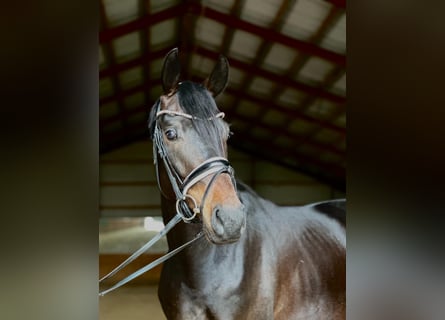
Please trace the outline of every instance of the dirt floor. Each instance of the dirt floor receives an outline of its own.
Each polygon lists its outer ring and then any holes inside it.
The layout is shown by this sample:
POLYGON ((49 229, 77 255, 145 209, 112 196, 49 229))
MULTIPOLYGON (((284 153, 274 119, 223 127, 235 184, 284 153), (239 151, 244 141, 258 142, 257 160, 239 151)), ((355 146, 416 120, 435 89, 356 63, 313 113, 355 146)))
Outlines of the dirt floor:
POLYGON ((136 285, 134 286, 124 286, 104 296, 99 298, 99 320, 164 320, 166 319, 163 313, 157 297, 157 286, 150 286, 136 285))

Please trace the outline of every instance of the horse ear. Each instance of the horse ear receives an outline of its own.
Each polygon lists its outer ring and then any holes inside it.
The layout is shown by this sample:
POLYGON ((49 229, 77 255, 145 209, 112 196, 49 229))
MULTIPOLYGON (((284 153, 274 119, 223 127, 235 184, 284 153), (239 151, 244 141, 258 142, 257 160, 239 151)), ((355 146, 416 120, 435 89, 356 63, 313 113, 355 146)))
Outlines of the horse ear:
POLYGON ((164 62, 162 70, 162 84, 164 93, 166 94, 175 89, 179 83, 180 73, 180 63, 178 53, 178 48, 173 48, 175 49, 170 50, 166 56, 164 62))
POLYGON ((229 64, 227 58, 220 54, 218 60, 215 66, 210 75, 204 82, 205 87, 212 93, 213 97, 215 97, 221 93, 226 87, 228 82, 229 74, 229 64))

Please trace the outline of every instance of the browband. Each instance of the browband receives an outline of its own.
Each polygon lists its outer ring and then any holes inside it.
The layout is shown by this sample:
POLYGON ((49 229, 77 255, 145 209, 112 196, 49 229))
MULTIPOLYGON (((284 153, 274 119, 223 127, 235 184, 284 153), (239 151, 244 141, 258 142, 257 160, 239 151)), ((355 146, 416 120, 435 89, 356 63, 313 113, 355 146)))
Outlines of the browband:
POLYGON ((225 114, 224 112, 221 112, 212 117, 210 117, 206 119, 204 119, 193 116, 192 115, 180 112, 168 110, 161 110, 156 113, 156 118, 163 114, 167 114, 175 116, 180 116, 184 117, 188 119, 195 120, 213 120, 219 118, 224 118, 225 114))

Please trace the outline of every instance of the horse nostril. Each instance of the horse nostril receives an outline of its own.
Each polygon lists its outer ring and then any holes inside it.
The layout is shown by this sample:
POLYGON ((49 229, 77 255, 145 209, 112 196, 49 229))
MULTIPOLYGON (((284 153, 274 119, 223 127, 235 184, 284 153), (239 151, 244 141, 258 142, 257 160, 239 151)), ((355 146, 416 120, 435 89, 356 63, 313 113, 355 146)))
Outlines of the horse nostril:
POLYGON ((220 214, 220 210, 217 206, 214 210, 214 214, 217 219, 222 223, 222 220, 220 214))
POLYGON ((214 234, 223 239, 228 240, 235 240, 239 238, 244 226, 245 222, 243 211, 239 211, 239 208, 229 208, 217 205, 212 210, 211 224, 214 234))
POLYGON ((214 230, 214 232, 220 236, 222 236, 224 233, 224 223, 220 208, 221 207, 217 206, 213 209, 212 224, 212 226, 214 230))

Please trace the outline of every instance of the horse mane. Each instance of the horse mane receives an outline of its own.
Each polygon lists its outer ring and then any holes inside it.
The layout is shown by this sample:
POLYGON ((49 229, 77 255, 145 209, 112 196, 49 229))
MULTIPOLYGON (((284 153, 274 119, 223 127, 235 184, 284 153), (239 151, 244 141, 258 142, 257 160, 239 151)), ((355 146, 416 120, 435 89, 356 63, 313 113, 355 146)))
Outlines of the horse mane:
POLYGON ((243 182, 237 179, 236 180, 236 184, 238 191, 243 192, 249 193, 251 195, 255 197, 259 197, 257 193, 250 187, 243 182))
POLYGON ((177 92, 178 100, 180 106, 184 112, 197 118, 192 121, 194 128, 201 137, 206 137, 209 145, 219 147, 218 154, 223 154, 224 147, 222 143, 228 137, 227 127, 220 124, 222 123, 213 117, 220 112, 210 92, 201 84, 188 81, 184 81, 179 84, 177 92), (208 119, 214 119, 209 121, 208 119))
POLYGON ((336 200, 329 200, 315 205, 314 208, 317 212, 321 213, 330 217, 336 220, 342 224, 344 226, 346 226, 346 200, 344 199, 338 199, 336 200))
MULTIPOLYGON (((346 199, 337 199, 333 200, 327 200, 313 205, 313 209, 319 213, 327 216, 337 221, 344 226, 346 225, 346 199)), ((249 194, 252 197, 249 199, 262 199, 262 197, 257 194, 254 190, 244 183, 237 179, 236 182, 238 191, 240 192, 249 194)))

